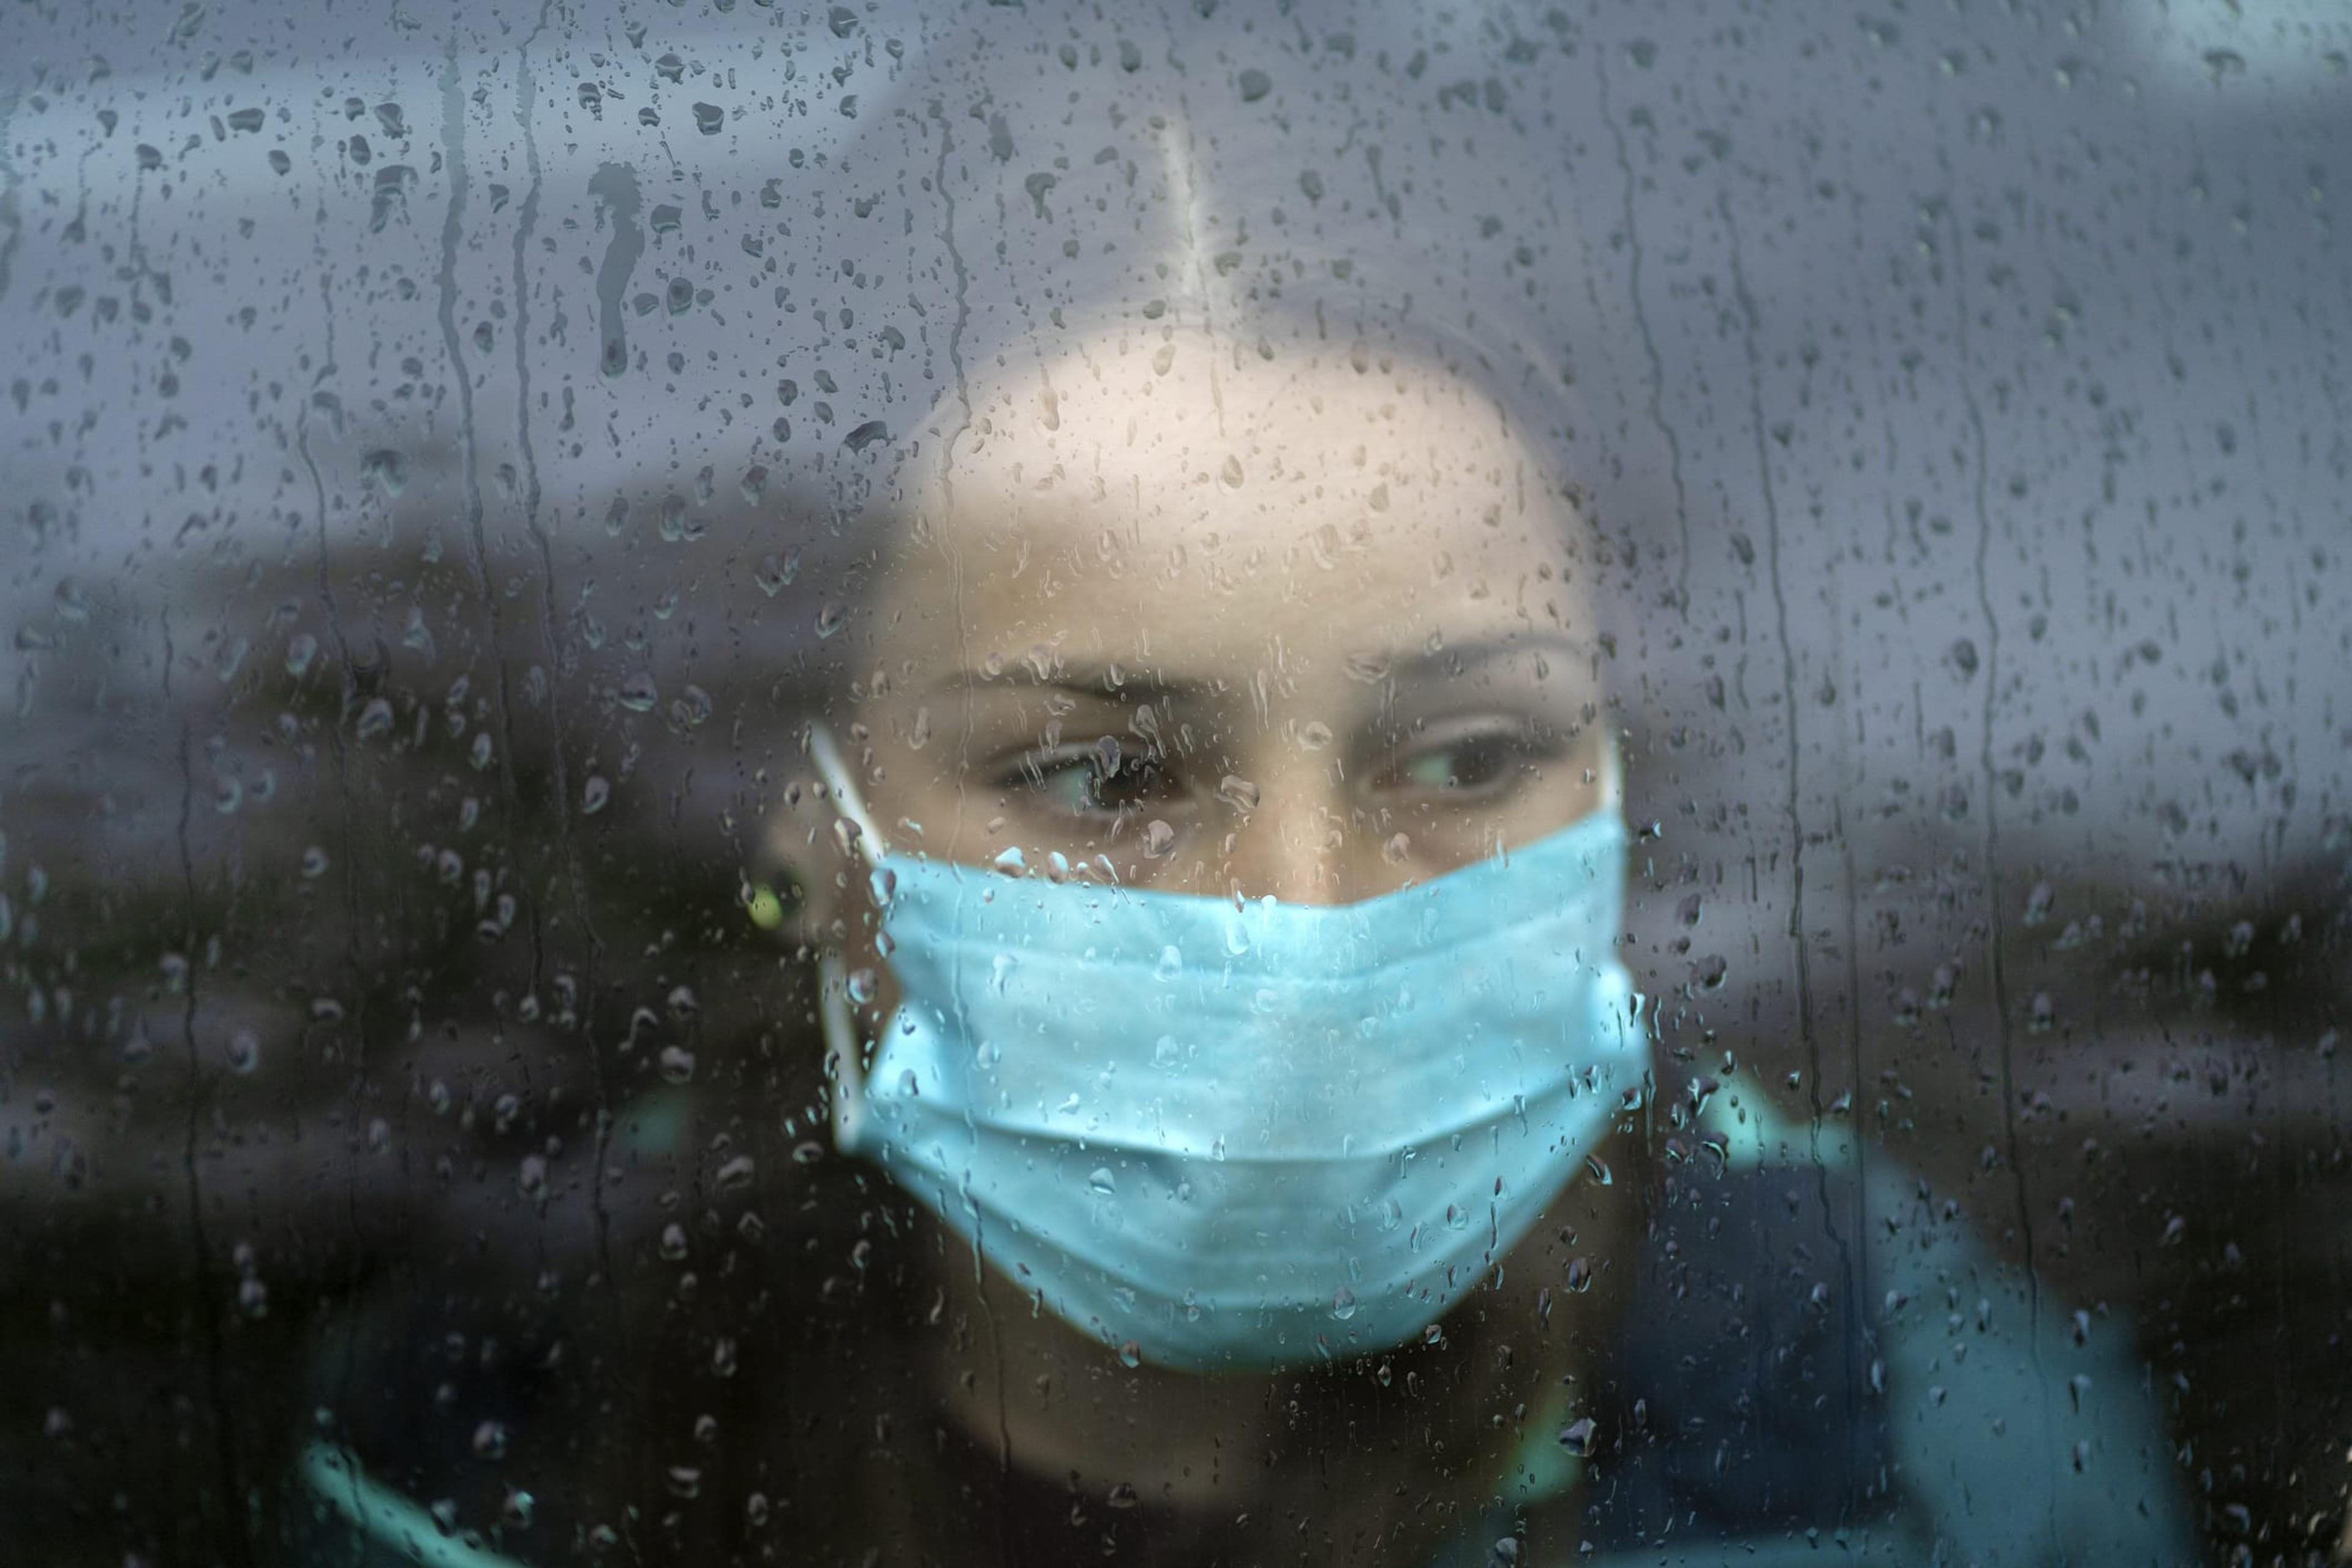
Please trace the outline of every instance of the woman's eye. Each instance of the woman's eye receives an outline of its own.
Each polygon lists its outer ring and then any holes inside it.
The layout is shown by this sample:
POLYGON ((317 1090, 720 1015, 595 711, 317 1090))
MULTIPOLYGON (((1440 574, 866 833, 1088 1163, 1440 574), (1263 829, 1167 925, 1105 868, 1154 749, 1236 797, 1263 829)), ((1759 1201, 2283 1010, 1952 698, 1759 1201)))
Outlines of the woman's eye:
POLYGON ((1035 759, 1028 779, 1034 789, 1056 809, 1078 816, 1122 815, 1158 803, 1171 792, 1166 772, 1155 759, 1140 754, 1105 754, 1099 748, 1035 759))
POLYGON ((1536 749, 1518 734, 1490 734, 1465 737, 1423 747, 1402 757, 1392 773, 1398 784, 1415 791, 1463 795, 1496 794, 1510 787, 1536 758, 1536 749))

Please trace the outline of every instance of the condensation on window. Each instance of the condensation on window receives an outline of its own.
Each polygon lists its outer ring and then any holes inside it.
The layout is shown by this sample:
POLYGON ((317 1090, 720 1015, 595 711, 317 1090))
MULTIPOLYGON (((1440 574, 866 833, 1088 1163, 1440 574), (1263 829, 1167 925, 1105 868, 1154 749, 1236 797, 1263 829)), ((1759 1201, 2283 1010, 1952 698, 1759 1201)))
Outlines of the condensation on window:
POLYGON ((1219 0, 276 6, 16 6, 0 25, 5 746, 0 807, 0 1556, 130 1565, 1210 1563, 2342 1562, 2352 1556, 2346 1150, 2336 1065, 2352 970, 2352 537, 2344 525, 2349 20, 2322 4, 1612 8, 1219 0))

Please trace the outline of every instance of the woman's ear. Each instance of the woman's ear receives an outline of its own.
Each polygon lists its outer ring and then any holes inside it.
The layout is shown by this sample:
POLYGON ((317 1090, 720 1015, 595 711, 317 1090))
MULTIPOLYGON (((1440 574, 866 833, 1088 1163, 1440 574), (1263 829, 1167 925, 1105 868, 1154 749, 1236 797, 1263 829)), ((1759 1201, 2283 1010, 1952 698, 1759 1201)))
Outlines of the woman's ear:
POLYGON ((841 831, 842 817, 825 791, 798 784, 787 789, 769 816, 768 826, 742 875, 739 897, 750 921, 782 944, 806 947, 813 954, 844 956, 863 951, 871 944, 870 902, 865 888, 865 864, 857 852, 854 835, 841 831))

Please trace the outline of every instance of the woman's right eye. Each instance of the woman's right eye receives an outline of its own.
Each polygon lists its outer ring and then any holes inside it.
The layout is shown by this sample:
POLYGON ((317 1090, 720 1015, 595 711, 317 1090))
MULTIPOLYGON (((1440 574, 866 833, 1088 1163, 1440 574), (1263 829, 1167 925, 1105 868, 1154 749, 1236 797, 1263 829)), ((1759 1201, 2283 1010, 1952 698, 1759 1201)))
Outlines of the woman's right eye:
POLYGON ((1145 753, 1122 752, 1115 745, 1097 745, 1062 749, 1024 759, 1019 779, 1056 810, 1079 816, 1120 816, 1157 804, 1171 794, 1171 783, 1160 763, 1145 753))

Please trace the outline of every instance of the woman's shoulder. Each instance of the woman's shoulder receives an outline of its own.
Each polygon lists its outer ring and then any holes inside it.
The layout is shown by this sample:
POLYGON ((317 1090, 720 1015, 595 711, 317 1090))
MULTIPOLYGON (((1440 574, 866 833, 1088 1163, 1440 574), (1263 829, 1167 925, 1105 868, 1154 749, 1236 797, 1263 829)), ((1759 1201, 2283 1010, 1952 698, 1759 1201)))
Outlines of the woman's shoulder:
POLYGON ((1647 1539, 1672 1520, 1698 1518, 1731 1533, 1777 1532, 1890 1511, 1887 1415, 1877 1330, 1864 1299, 1868 1251, 1860 1231, 1859 1185, 1849 1172, 1753 1167, 1664 1179, 1629 1263, 1626 1313, 1592 1369, 1599 1440, 1588 1469, 1588 1492, 1619 1537, 1647 1539))
POLYGON ((1664 1534, 1730 1543, 1871 1542, 1916 1554, 2008 1561, 2166 1561, 2188 1538, 2163 1419, 2143 1386, 2134 1326, 2112 1320, 2086 1333, 2085 1318, 1987 1247, 1953 1205, 1940 1205, 1899 1162, 1797 1138, 1746 1158, 1706 1143, 1657 1174, 1626 1285, 1627 1310, 1593 1367, 1594 1437, 1583 1485, 1589 1538, 1599 1550, 1652 1545, 1664 1534))

